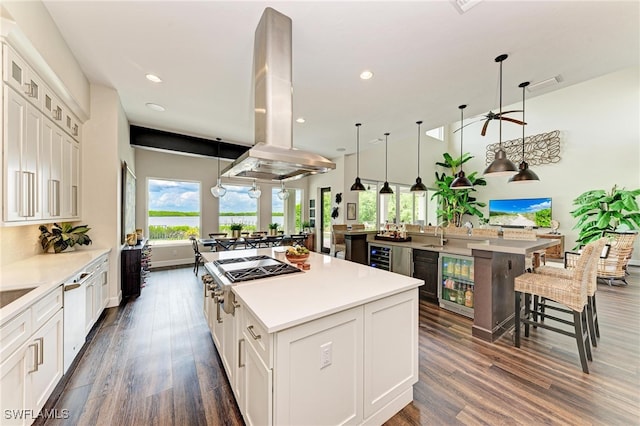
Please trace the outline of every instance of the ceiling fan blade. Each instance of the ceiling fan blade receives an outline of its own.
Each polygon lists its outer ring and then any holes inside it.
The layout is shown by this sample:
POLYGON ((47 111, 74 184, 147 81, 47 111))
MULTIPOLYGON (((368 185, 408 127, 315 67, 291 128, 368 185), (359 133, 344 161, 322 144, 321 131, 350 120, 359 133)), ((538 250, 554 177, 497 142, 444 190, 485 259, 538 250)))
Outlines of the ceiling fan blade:
POLYGON ((520 120, 514 119, 507 117, 501 117, 500 119, 504 121, 507 121, 515 123, 521 125, 525 125, 526 123, 520 120))
POLYGON ((523 111, 521 110, 513 110, 509 111, 504 111, 500 113, 495 114, 498 116, 510 113, 521 112, 523 111))
POLYGON ((481 136, 485 136, 486 134, 487 127, 489 123, 490 119, 487 119, 484 124, 481 131, 481 136))
POLYGON ((454 133, 462 129, 463 128, 476 123, 484 120, 484 118, 474 121, 468 123, 455 130, 454 130, 453 134, 454 133))

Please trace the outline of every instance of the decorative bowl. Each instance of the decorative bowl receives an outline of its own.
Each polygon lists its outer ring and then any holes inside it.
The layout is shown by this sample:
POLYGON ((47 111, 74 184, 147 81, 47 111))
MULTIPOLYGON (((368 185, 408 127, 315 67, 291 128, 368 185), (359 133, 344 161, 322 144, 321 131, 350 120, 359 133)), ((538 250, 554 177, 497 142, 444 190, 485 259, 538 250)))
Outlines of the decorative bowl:
POLYGON ((309 253, 296 255, 285 253, 285 256, 288 261, 295 264, 298 263, 305 263, 308 259, 309 257, 309 253))

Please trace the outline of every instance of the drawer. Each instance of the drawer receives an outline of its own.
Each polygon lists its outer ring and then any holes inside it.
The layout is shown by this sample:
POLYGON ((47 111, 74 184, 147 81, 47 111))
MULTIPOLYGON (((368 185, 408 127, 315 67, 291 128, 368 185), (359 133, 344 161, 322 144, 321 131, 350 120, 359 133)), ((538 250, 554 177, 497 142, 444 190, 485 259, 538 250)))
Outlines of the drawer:
POLYGON ((0 363, 2 362, 26 341, 28 340, 32 333, 33 328, 32 325, 31 308, 28 308, 16 317, 0 327, 0 363))
POLYGON ((63 286, 58 286, 56 289, 46 295, 31 307, 33 330, 36 331, 50 319, 56 312, 62 308, 63 304, 63 286))
POLYGON ((272 369, 273 365, 273 358, 272 354, 273 344, 273 335, 267 333, 266 329, 261 324, 247 309, 243 309, 244 314, 242 323, 242 331, 249 345, 250 343, 267 367, 272 369))

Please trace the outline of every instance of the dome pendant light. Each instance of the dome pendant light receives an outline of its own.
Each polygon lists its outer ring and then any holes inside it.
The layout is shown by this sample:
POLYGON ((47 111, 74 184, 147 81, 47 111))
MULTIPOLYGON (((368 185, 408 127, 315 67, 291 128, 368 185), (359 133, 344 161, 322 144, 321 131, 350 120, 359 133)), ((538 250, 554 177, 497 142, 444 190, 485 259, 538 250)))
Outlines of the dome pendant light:
POLYGON ((284 181, 281 181, 281 189, 277 194, 278 198, 283 201, 287 200, 290 194, 289 193, 286 189, 284 185, 284 181))
POLYGON ((351 191, 365 191, 366 189, 364 186, 361 182, 361 180, 359 176, 359 129, 361 125, 361 123, 356 123, 355 125, 357 129, 357 176, 354 183, 351 187, 351 191))
MULTIPOLYGON (((531 183, 539 180, 539 178, 533 171, 528 168, 528 164, 525 160, 525 127, 523 124, 522 137, 522 161, 519 166, 519 172, 515 175, 510 178, 508 182, 513 183, 531 183)), ((531 83, 527 82, 523 82, 518 86, 522 88, 522 109, 523 115, 522 121, 525 122, 525 88, 531 83)))
POLYGON ((483 174, 489 177, 496 176, 505 176, 517 171, 516 166, 507 157, 506 153, 502 147, 502 71, 502 62, 507 59, 508 55, 503 54, 495 58, 495 62, 499 62, 500 66, 500 89, 499 94, 500 108, 500 112, 498 120, 499 122, 499 149, 496 151, 494 161, 484 170, 483 174))
POLYGON ((249 197, 253 199, 258 199, 261 195, 261 191, 258 186, 257 188, 256 181, 255 179, 254 179, 252 187, 248 192, 249 197))
POLYGON ((383 186, 379 192, 379 194, 393 194, 393 190, 390 188, 387 177, 388 161, 388 137, 391 133, 384 133, 385 137, 385 181, 383 185, 383 186))
POLYGON ((463 111, 467 105, 460 105, 459 108, 461 112, 461 117, 460 140, 460 171, 450 185, 450 188, 455 190, 462 189, 468 189, 473 188, 473 184, 465 175, 462 164, 462 160, 464 155, 463 148, 463 122, 464 118, 463 111))
POLYGON ((218 153, 217 158, 217 174, 218 174, 216 186, 212 187, 210 190, 212 195, 216 198, 223 198, 227 191, 225 187, 221 185, 220 170, 220 146, 221 138, 215 138, 218 142, 217 149, 218 153))
POLYGON ((417 121, 416 123, 418 126, 418 150, 417 155, 418 161, 418 165, 417 169, 418 173, 415 184, 410 187, 410 192, 414 192, 421 196, 425 194, 427 190, 426 186, 422 182, 420 175, 419 165, 420 163, 420 126, 422 123, 422 121, 417 121))

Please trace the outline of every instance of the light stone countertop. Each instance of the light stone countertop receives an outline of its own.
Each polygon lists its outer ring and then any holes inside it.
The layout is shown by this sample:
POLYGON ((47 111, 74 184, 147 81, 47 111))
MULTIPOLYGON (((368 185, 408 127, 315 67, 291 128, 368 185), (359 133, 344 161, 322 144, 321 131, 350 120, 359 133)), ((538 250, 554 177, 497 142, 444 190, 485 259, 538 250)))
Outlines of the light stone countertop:
POLYGON ((73 252, 55 254, 51 253, 45 253, 37 255, 3 266, 0 272, 0 291, 12 290, 36 287, 35 289, 0 309, 0 323, 5 322, 48 293, 52 290, 80 272, 88 265, 103 255, 110 252, 109 248, 79 249, 73 252))
MULTIPOLYGON (((300 273, 290 274, 236 284, 232 289, 240 303, 259 320, 269 333, 273 333, 338 312, 395 294, 416 288, 424 282, 418 279, 380 270, 375 268, 312 252, 307 262, 311 265, 311 269, 300 273)), ((263 254, 277 258, 275 249, 271 248, 214 253, 216 252, 202 253, 207 261, 213 261, 219 257, 237 257, 263 254)))

